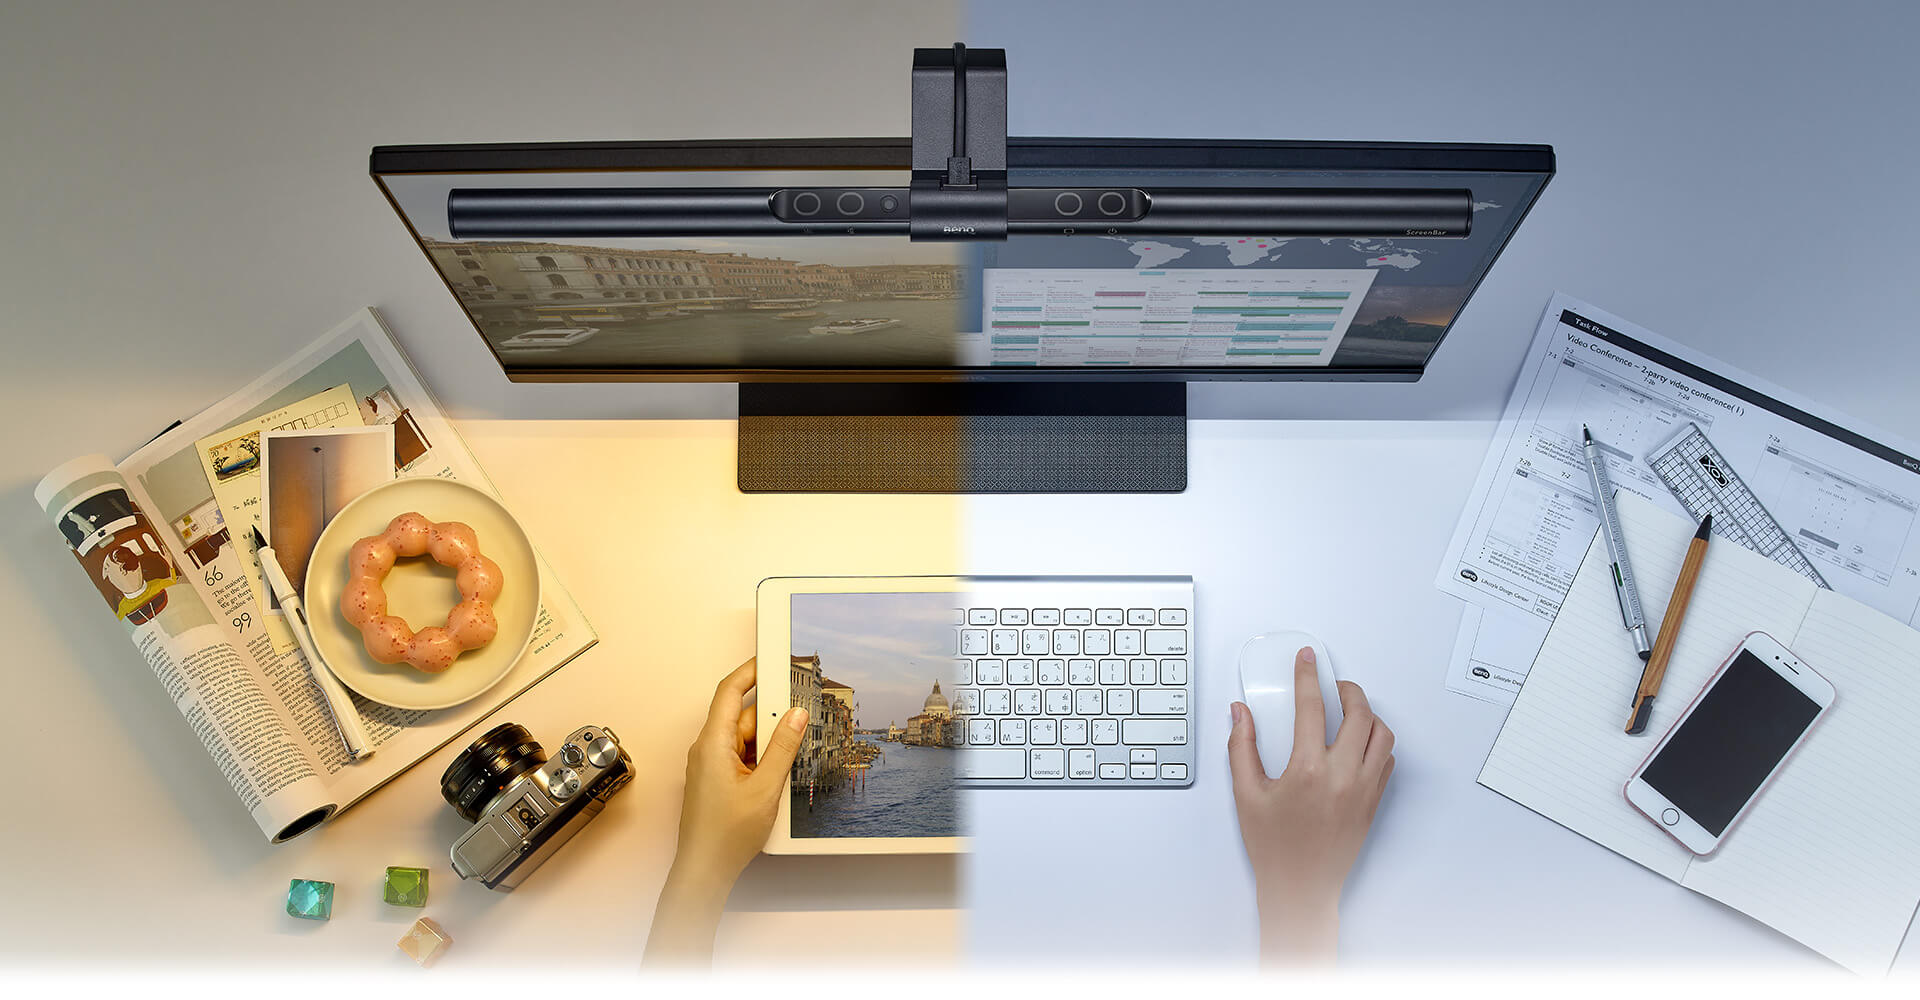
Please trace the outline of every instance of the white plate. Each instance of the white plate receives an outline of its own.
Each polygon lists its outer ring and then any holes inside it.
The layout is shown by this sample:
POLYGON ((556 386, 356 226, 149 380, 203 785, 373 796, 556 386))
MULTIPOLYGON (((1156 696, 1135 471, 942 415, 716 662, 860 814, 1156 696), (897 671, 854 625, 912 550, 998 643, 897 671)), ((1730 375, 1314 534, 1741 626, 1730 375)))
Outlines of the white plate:
MULTIPOLYGON (((396 480, 371 489, 341 509, 318 538, 307 571, 304 598, 315 647, 344 686, 375 702, 403 709, 441 709, 461 704, 489 689, 509 673, 531 639, 539 606, 539 575, 533 549, 523 529, 495 498, 451 479, 419 477, 396 480), (493 605, 499 629, 489 645, 461 654, 450 669, 437 674, 420 671, 406 664, 380 664, 366 652, 360 631, 343 618, 338 601, 346 583, 349 550, 358 539, 383 532, 393 517, 415 510, 433 522, 460 521, 472 526, 482 552, 501 568, 505 586, 493 605)), ((401 616, 415 629, 444 624, 445 616, 459 599, 452 570, 424 555, 399 559, 384 582, 390 614, 401 616)))

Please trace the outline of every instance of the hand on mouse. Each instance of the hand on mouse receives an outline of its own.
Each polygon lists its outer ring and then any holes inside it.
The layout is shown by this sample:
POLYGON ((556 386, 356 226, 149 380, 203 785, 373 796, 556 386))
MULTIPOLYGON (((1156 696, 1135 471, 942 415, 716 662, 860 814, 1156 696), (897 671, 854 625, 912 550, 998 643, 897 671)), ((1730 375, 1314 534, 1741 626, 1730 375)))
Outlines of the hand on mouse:
POLYGON ((1234 794, 1243 840, 1254 872, 1261 926, 1262 957, 1264 961, 1327 962, 1336 957, 1339 895, 1365 839, 1394 765, 1392 731, 1373 715, 1362 688, 1348 681, 1337 683, 1344 719, 1331 747, 1326 745, 1324 712, 1313 651, 1305 647, 1297 652, 1294 667, 1295 709, 1294 742, 1290 758, 1280 776, 1268 778, 1256 749, 1254 719, 1245 703, 1232 703, 1233 725, 1228 747, 1234 794))
POLYGON ((737 877, 765 843, 777 814, 780 797, 788 792, 788 775, 799 749, 809 713, 803 708, 790 708, 781 719, 768 746, 755 764, 756 710, 744 707, 745 696, 756 686, 755 661, 750 658, 717 685, 706 722, 690 748, 675 859, 657 904, 646 950, 647 961, 710 961, 714 932, 726 900, 737 877))

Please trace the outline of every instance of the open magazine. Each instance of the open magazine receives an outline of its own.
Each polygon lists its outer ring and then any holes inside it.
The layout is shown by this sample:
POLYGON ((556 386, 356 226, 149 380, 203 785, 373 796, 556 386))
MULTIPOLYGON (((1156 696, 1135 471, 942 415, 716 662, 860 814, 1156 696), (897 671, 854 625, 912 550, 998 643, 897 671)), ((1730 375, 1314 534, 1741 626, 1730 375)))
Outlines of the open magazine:
POLYGON ((276 844, 310 830, 415 764, 595 643, 597 637, 579 609, 540 557, 542 604, 530 645, 504 680, 464 705, 433 711, 400 710, 352 696, 377 754, 352 763, 298 648, 284 642, 277 609, 262 586, 249 534, 259 486, 249 495, 237 480, 256 465, 260 431, 326 426, 391 425, 396 476, 443 476, 497 493, 375 313, 367 309, 250 385, 169 430, 117 465, 100 455, 78 457, 49 472, 36 489, 36 499, 61 532, 81 566, 262 831, 276 844))

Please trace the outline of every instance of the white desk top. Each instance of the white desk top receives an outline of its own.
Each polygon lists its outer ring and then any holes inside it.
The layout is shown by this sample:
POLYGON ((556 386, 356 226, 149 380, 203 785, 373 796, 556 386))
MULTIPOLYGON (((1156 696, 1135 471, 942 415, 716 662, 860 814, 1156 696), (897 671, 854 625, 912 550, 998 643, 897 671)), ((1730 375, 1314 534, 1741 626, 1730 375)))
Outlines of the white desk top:
MULTIPOLYGON (((406 963, 391 946, 413 914, 376 902, 385 864, 434 864, 432 903, 465 966, 522 965, 528 935, 570 919, 580 950, 610 964, 636 957, 672 845, 681 761, 715 677, 750 652, 752 582, 772 572, 1181 572, 1199 581, 1201 742, 1221 742, 1235 648, 1251 632, 1294 625, 1319 632, 1343 676, 1362 681, 1400 736, 1399 770, 1345 904, 1348 954, 1383 961, 1649 957, 1818 966, 1818 959, 1763 927, 1653 876, 1471 784, 1500 714, 1440 686, 1458 609, 1430 579, 1541 304, 1559 287, 1870 421, 1912 433, 1920 287, 1894 234, 1920 230, 1920 202, 1902 197, 1920 128, 1886 102, 1910 89, 1903 47, 1920 12, 1877 8, 1810 47, 1800 17, 1751 12, 1728 45, 1724 10, 1599 4, 1557 11, 1381 0, 1360 27, 1343 5, 1139 6, 1098 47, 1082 44, 1096 7, 999 0, 903 5, 849 33, 846 19, 872 6, 763 2, 720 25, 707 4, 437 9, 366 1, 235 12, 230 4, 29 5, 0 32, 0 88, 9 155, 0 158, 0 289, 12 334, 0 386, 19 423, 5 451, 0 585, 13 667, 1 682, 14 760, 33 764, 36 811, 0 822, 0 960, 133 960, 406 963), (1196 415, 1307 420, 1194 423, 1193 489, 1174 497, 970 499, 964 566, 946 564, 961 534, 871 536, 862 519, 919 516, 951 528, 959 508, 930 498, 745 498, 732 491, 729 422, 552 419, 729 416, 732 390, 719 386, 508 386, 365 174, 367 148, 380 143, 902 133, 909 48, 955 38, 1009 46, 1015 134, 1272 136, 1553 142, 1562 170, 1464 315, 1418 386, 1206 386, 1192 392, 1196 415), (127 453, 169 417, 216 399, 369 302, 386 314, 492 475, 603 635, 600 646, 502 713, 549 739, 588 719, 614 726, 647 763, 639 780, 558 860, 510 897, 455 883, 439 861, 459 824, 435 793, 448 749, 309 839, 267 848, 32 506, 31 484, 73 453, 127 453), (297 923, 279 910, 289 876, 329 877, 342 885, 331 924, 297 923), (627 502, 655 542, 646 557, 610 548, 576 511, 627 502), (1271 57, 1277 17, 1297 36, 1340 40, 1271 57), (740 60, 736 19, 784 41, 740 60)), ((722 960, 954 955, 962 931, 980 955, 1097 954, 1149 961, 1250 955, 1253 913, 1219 753, 1186 792, 1145 795, 1042 795, 988 800, 983 818, 1021 835, 1023 857, 990 848, 971 865, 761 859, 748 870, 721 932, 722 960)))

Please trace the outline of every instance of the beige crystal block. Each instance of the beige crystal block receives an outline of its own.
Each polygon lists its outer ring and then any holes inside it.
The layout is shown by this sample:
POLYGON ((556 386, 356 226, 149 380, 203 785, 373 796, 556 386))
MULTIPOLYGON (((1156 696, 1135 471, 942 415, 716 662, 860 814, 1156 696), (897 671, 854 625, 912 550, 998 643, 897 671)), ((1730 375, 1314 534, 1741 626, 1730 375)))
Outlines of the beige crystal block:
POLYGON ((414 922, 406 934, 397 943, 398 947, 422 967, 430 966, 443 954, 452 942, 452 938, 432 919, 423 917, 414 922))

